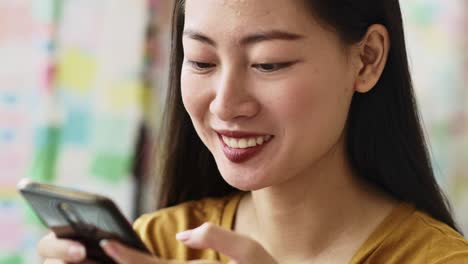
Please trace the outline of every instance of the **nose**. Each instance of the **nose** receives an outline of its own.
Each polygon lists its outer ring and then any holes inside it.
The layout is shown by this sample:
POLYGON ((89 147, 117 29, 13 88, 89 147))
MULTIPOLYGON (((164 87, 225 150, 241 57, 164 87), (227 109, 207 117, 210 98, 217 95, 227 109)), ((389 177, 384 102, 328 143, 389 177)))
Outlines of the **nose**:
POLYGON ((222 74, 215 88, 215 95, 209 107, 211 113, 212 113, 220 119, 224 121, 230 121, 234 119, 245 118, 250 118, 256 115, 260 109, 260 105, 249 89, 245 76, 241 73, 237 73, 232 70, 225 70, 222 74))

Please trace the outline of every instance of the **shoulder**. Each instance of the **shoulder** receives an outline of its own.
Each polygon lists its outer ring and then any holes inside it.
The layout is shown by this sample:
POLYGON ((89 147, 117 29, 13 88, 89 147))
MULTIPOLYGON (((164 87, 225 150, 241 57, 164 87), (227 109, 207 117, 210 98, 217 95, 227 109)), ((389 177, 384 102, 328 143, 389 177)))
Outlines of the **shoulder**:
POLYGON ((427 242, 426 248, 427 250, 427 263, 468 263, 468 242, 462 235, 446 224, 433 218, 425 213, 416 210, 407 228, 414 228, 415 237, 427 242))
MULTIPOLYGON (((206 222, 210 222, 219 225, 223 225, 223 219, 229 213, 234 214, 235 207, 229 212, 227 207, 231 204, 235 205, 240 198, 241 194, 236 194, 220 198, 207 198, 195 201, 186 202, 175 206, 166 208, 140 216, 133 224, 134 229, 148 247, 157 255, 163 258, 185 260, 191 258, 191 255, 198 253, 188 251, 184 246, 175 239, 175 235, 179 232, 197 227, 206 222)), ((203 255, 192 256, 194 258, 201 258, 207 255, 214 255, 208 252, 199 252, 203 255)))
POLYGON ((417 210, 412 206, 408 204, 402 204, 390 214, 382 224, 364 245, 359 252, 359 260, 354 263, 424 263, 437 264, 448 263, 453 264, 464 263, 468 263, 468 241, 459 233, 444 223, 435 219, 422 211, 417 210))

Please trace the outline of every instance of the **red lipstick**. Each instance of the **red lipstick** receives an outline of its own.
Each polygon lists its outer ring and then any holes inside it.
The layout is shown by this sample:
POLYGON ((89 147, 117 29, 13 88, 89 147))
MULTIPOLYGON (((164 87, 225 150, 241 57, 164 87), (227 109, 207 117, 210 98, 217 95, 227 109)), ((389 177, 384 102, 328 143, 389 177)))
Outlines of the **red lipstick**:
POLYGON ((227 145, 223 140, 222 136, 239 139, 244 138, 244 139, 264 137, 268 135, 263 134, 248 132, 236 131, 228 131, 222 130, 224 131, 216 131, 218 135, 220 141, 222 145, 222 150, 225 155, 231 162, 236 163, 240 163, 245 162, 260 153, 271 140, 273 136, 267 136, 270 138, 264 141, 261 145, 258 144, 255 146, 242 149, 243 148, 232 148, 227 145))

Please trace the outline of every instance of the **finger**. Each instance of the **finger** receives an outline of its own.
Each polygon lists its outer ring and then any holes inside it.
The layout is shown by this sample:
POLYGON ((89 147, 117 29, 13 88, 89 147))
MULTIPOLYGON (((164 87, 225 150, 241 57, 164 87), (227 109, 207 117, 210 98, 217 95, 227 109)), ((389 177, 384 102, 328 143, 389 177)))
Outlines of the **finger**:
MULTIPOLYGON (((216 261, 200 260, 192 260, 194 261, 184 262, 183 263, 185 264, 214 264, 221 264, 221 262, 216 261)), ((178 264, 182 264, 182 263, 182 262, 174 262, 174 264, 178 264)), ((172 262, 169 262, 169 264, 173 264, 172 262)))
MULTIPOLYGON (((66 264, 63 260, 57 259, 46 259, 43 264, 66 264)), ((100 264, 94 261, 88 260, 84 260, 84 261, 77 263, 80 264, 100 264)))
POLYGON ((186 261, 168 260, 158 260, 161 261, 156 263, 160 264, 158 263, 165 264, 220 264, 222 263, 217 261, 203 260, 198 260, 186 261))
POLYGON ((160 261, 156 258, 152 256, 130 248, 115 241, 107 240, 102 240, 100 244, 105 253, 113 259, 120 264, 129 264, 133 263, 146 264, 166 264, 167 262, 160 261))
POLYGON ((176 238, 188 246, 193 248, 200 249, 210 248, 224 254, 241 263, 250 263, 256 260, 262 260, 262 263, 275 263, 275 261, 261 245, 255 241, 245 236, 229 231, 210 223, 206 223, 195 229, 182 232, 177 234, 176 238))
POLYGON ((85 260, 81 262, 78 263, 81 264, 100 264, 100 263, 90 260, 85 260))
POLYGON ((61 261, 63 260, 55 259, 46 259, 43 264, 65 264, 65 262, 61 261))
POLYGON ((65 262, 73 263, 77 263, 85 260, 86 255, 86 251, 83 245, 77 242, 71 240, 61 239, 57 239, 54 233, 50 233, 39 241, 37 249, 39 255, 45 258, 55 259, 59 259, 65 262))

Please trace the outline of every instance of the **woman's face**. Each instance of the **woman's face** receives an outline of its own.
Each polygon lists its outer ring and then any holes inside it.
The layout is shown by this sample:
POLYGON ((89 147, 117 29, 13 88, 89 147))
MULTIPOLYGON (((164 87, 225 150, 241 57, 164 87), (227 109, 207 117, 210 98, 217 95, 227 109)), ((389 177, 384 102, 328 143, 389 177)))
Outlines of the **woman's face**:
POLYGON ((201 139, 211 152, 224 179, 233 186, 243 190, 255 190, 283 183, 301 175, 308 175, 313 167, 335 147, 343 143, 342 137, 353 92, 356 70, 347 59, 347 54, 337 35, 318 24, 301 1, 281 0, 187 0, 183 40, 184 58, 181 76, 181 85, 183 102, 201 139))

